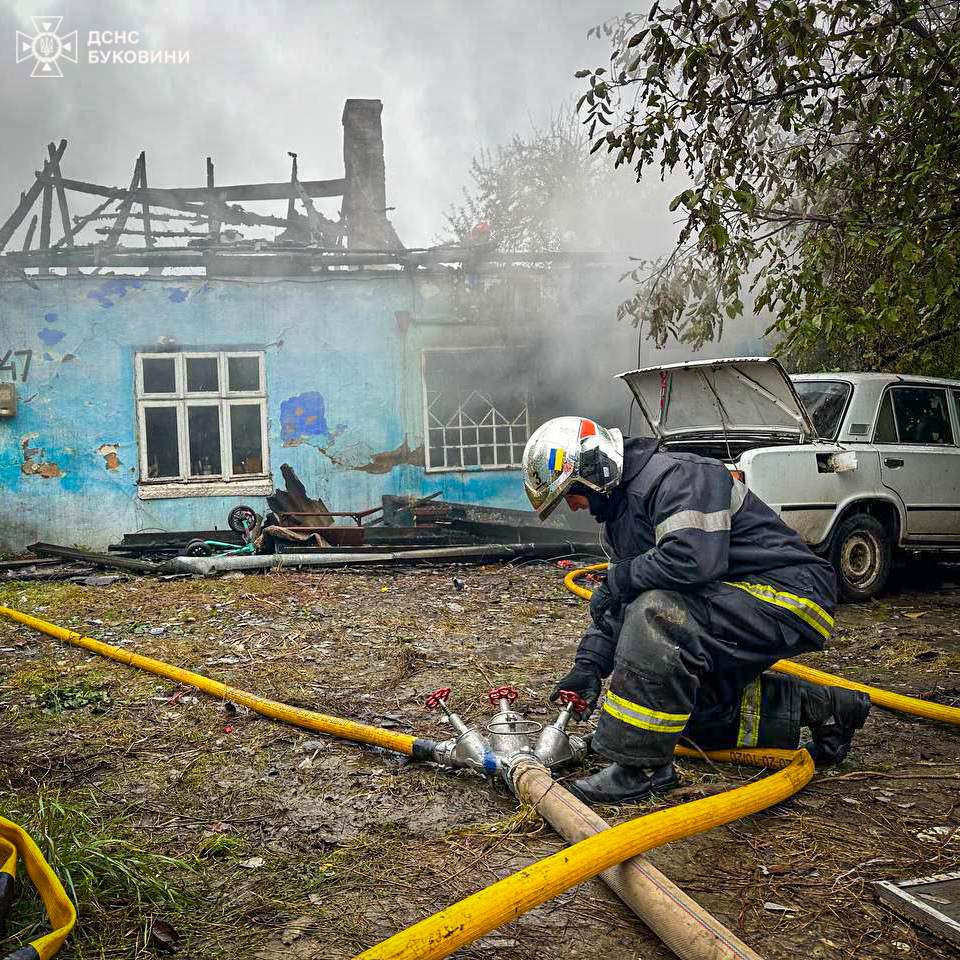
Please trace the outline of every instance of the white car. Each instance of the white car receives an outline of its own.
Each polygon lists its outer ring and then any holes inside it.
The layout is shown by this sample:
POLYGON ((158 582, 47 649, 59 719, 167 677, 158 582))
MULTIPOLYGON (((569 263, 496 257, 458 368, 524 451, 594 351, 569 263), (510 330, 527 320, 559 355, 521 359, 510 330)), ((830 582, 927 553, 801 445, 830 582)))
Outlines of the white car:
POLYGON ((789 376, 773 358, 736 358, 675 364, 620 374, 633 391, 653 435, 666 447, 721 459, 817 552, 829 558, 836 569, 841 597, 861 601, 879 594, 887 581, 895 550, 941 552, 960 548, 960 381, 870 373, 844 373, 789 376))

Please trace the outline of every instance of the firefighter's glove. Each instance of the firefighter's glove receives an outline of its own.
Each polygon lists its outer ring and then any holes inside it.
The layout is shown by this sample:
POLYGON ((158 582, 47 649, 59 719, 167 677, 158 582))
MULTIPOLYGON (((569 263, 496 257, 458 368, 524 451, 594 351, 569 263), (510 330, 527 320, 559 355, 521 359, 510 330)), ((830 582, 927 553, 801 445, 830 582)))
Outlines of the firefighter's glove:
POLYGON ((608 582, 609 574, 601 583, 594 587, 590 602, 590 611, 591 617, 596 626, 602 630, 607 631, 605 620, 606 615, 613 612, 619 604, 611 590, 608 582))
POLYGON ((638 594, 632 579, 630 560, 625 560, 610 564, 606 576, 607 582, 615 603, 625 606, 634 600, 638 594))
POLYGON ((587 709, 579 719, 585 720, 589 717, 595 708, 600 696, 602 685, 602 679, 600 673, 591 664, 580 661, 575 663, 573 669, 557 683, 549 697, 551 702, 557 702, 561 691, 566 690, 578 693, 587 702, 587 709))

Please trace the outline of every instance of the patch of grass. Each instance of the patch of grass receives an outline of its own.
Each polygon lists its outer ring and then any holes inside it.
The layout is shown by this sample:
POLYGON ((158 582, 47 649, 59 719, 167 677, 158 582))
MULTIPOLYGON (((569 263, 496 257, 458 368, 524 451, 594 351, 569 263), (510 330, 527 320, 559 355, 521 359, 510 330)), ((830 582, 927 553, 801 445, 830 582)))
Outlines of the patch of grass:
POLYGON ((922 664, 931 668, 936 672, 960 670, 960 655, 938 649, 936 643, 928 640, 899 636, 894 639, 887 638, 878 653, 878 657, 885 665, 902 667, 907 665, 914 666, 922 664), (936 651, 936 656, 927 662, 922 655, 932 649, 936 651))
POLYGON ((86 684, 71 685, 67 684, 59 684, 47 690, 40 696, 38 704, 45 713, 57 714, 69 710, 78 710, 89 706, 92 714, 102 714, 112 702, 110 696, 103 690, 93 688, 86 684))
POLYGON ((5 677, 5 682, 10 688, 15 689, 38 696, 57 685, 63 673, 62 668, 48 662, 40 662, 35 667, 18 669, 5 677))
MULTIPOLYGON (((144 912, 178 911, 189 903, 183 880, 194 871, 194 865, 184 860, 162 855, 148 848, 137 835, 129 817, 102 819, 94 794, 86 793, 68 796, 44 790, 34 795, 0 798, 0 813, 24 827, 38 844, 48 862, 56 872, 82 918, 64 951, 63 957, 94 958, 116 950, 126 940, 132 924, 143 924, 144 912)), ((43 906, 29 883, 22 883, 21 893, 8 923, 8 945, 29 942, 47 927, 43 906)), ((148 934, 149 923, 138 936, 142 942, 148 934)))
POLYGON ((545 822, 532 806, 525 805, 514 814, 492 823, 476 823, 456 828, 445 835, 445 839, 457 839, 498 840, 506 837, 521 836, 527 837, 540 835, 546 828, 545 822))
POLYGON ((197 850, 197 856, 204 859, 210 859, 219 857, 240 855, 246 846, 244 838, 235 835, 220 833, 204 837, 198 845, 197 850))

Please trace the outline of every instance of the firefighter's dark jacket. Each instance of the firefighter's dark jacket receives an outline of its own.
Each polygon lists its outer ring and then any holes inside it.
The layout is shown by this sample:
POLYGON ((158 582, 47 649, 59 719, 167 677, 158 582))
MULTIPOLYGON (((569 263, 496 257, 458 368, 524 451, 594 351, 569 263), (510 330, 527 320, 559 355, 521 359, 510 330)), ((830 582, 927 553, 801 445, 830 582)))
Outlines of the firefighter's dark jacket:
MULTIPOLYGON (((690 454, 660 451, 656 439, 636 438, 625 440, 623 476, 604 509, 603 535, 615 561, 607 582, 616 600, 624 606, 641 593, 656 589, 683 592, 703 591, 726 581, 766 584, 802 595, 826 610, 832 610, 836 600, 836 582, 831 566, 812 552, 798 535, 719 461, 690 454)), ((593 623, 580 642, 576 660, 591 663, 605 676, 612 670, 617 630, 603 630, 593 623)))

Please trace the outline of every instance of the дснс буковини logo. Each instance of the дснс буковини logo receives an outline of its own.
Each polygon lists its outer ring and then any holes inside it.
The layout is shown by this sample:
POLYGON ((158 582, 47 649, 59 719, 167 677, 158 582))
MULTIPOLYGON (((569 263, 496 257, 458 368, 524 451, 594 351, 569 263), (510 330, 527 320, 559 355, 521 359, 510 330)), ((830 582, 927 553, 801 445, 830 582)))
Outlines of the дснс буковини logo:
POLYGON ((32 77, 63 77, 57 61, 61 57, 77 63, 77 30, 63 37, 57 35, 63 16, 35 16, 31 19, 37 34, 32 37, 20 31, 16 33, 17 53, 17 62, 33 57, 37 61, 31 74, 32 77))

